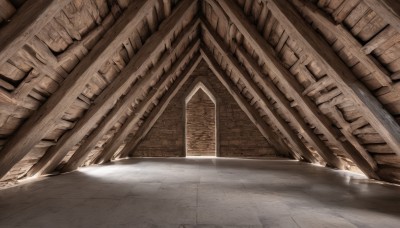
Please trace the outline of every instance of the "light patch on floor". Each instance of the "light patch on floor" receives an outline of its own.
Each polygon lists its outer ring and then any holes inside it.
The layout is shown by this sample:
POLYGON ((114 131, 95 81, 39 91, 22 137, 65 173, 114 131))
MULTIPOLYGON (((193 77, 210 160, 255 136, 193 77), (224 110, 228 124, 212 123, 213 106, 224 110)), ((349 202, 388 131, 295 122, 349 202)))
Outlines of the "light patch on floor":
POLYGON ((0 227, 308 227, 397 227, 400 223, 400 187, 372 183, 363 176, 347 172, 333 170, 298 162, 279 160, 234 159, 212 158, 149 158, 123 160, 100 166, 82 168, 77 172, 43 179, 0 191, 0 227))

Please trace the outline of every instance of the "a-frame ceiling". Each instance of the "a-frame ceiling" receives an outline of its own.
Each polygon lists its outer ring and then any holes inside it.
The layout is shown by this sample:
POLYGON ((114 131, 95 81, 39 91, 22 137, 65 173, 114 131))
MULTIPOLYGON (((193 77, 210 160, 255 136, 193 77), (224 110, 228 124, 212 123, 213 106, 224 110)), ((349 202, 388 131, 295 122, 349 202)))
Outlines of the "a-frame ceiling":
POLYGON ((71 1, 29 0, 21 5, 9 0, 0 0, 0 177, 5 181, 53 172, 63 163, 62 172, 72 171, 83 165, 106 162, 118 156, 127 157, 149 131, 175 94, 194 70, 201 59, 205 61, 266 139, 281 153, 308 162, 323 164, 333 168, 346 169, 356 166, 369 177, 394 182, 400 182, 400 98, 399 94, 400 54, 397 50, 400 43, 400 4, 394 0, 375 1, 371 0, 265 0, 225 0, 179 1, 163 0, 71 1), (95 154, 94 159, 87 161, 89 155, 95 154))

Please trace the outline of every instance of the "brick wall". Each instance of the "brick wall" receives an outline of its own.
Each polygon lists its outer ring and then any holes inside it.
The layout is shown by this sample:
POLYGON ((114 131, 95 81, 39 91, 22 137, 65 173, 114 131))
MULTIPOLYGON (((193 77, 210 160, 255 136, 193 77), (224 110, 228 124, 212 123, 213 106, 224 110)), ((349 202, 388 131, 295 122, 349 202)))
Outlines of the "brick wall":
POLYGON ((208 67, 203 60, 193 74, 173 99, 165 111, 136 150, 133 156, 144 156, 155 157, 166 156, 170 157, 185 156, 185 142, 184 138, 185 124, 184 126, 185 95, 187 95, 187 89, 191 86, 198 76, 206 77, 217 98, 221 101, 219 107, 219 123, 218 127, 219 135, 219 148, 220 146, 219 156, 226 157, 245 157, 268 156, 275 156, 275 151, 263 137, 234 100, 208 67))
POLYGON ((203 90, 199 89, 190 100, 187 104, 186 109, 186 121, 187 125, 186 129, 187 147, 187 156, 215 156, 216 150, 216 142, 215 144, 216 136, 215 138, 216 132, 215 128, 216 126, 216 120, 215 105, 209 97, 203 90))

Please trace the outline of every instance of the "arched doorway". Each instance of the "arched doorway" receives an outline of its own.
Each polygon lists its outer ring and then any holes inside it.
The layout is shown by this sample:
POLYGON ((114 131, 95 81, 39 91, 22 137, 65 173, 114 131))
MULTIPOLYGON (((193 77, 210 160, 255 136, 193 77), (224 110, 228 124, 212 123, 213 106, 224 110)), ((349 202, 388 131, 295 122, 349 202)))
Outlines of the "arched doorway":
POLYGON ((186 152, 186 156, 217 156, 217 101, 213 95, 202 82, 199 82, 192 90, 186 98, 185 101, 185 134, 186 152))

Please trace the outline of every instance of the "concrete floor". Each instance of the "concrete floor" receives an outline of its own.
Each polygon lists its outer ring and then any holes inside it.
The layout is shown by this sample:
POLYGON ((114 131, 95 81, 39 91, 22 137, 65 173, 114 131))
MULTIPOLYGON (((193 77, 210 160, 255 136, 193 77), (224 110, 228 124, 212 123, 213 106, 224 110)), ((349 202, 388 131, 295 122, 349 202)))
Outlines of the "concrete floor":
POLYGON ((177 158, 175 159, 138 159, 124 160, 101 166, 84 168, 74 173, 44 179, 0 191, 0 227, 308 227, 400 227, 400 187, 371 183, 362 176, 347 172, 337 171, 293 161, 229 159, 193 159, 177 158))

